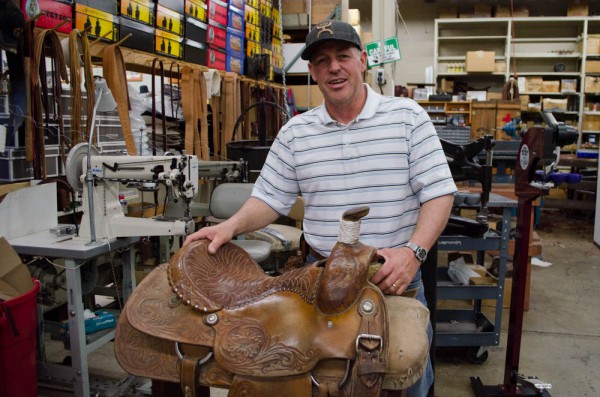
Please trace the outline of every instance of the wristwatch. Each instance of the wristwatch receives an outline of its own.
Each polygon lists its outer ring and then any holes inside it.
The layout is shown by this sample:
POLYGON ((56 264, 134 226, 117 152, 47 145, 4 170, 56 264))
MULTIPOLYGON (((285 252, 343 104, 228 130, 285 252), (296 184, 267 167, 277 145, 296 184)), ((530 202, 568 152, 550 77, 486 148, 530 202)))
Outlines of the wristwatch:
POLYGON ((410 241, 405 245, 409 248, 414 252, 415 256, 421 264, 425 262, 428 253, 426 249, 410 241))

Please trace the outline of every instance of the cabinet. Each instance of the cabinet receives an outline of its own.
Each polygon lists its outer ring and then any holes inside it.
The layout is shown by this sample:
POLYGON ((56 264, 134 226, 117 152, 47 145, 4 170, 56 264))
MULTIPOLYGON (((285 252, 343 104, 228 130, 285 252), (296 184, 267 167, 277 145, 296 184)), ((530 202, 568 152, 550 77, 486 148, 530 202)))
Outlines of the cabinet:
POLYGON ((592 17, 519 17, 513 18, 435 19, 434 70, 435 81, 438 87, 449 80, 454 82, 454 91, 465 91, 467 87, 488 87, 488 91, 499 96, 505 83, 516 75, 523 104, 540 104, 521 111, 524 118, 534 118, 544 106, 552 110, 558 120, 578 127, 580 134, 577 149, 591 149, 597 152, 600 129, 600 42, 600 19, 592 17), (467 73, 459 66, 465 62, 467 51, 495 51, 495 70, 488 73, 467 73), (599 82, 591 92, 591 81, 599 82), (593 54, 589 52, 590 47, 599 50, 593 54))
POLYGON ((489 232, 481 238, 442 235, 438 241, 438 250, 443 251, 477 251, 478 262, 482 263, 486 251, 499 251, 499 266, 497 285, 462 285, 454 283, 447 274, 447 268, 438 267, 436 292, 438 301, 443 300, 472 300, 472 307, 456 309, 445 308, 438 304, 436 312, 436 347, 473 347, 477 353, 469 356, 474 360, 480 360, 484 361, 488 354, 481 355, 480 348, 484 346, 499 346, 500 336, 507 259, 511 217, 512 211, 516 206, 516 201, 497 194, 491 193, 488 208, 501 208, 503 214, 501 224, 500 233, 489 232), (496 303, 493 318, 489 318, 482 310, 482 299, 493 299, 496 303))

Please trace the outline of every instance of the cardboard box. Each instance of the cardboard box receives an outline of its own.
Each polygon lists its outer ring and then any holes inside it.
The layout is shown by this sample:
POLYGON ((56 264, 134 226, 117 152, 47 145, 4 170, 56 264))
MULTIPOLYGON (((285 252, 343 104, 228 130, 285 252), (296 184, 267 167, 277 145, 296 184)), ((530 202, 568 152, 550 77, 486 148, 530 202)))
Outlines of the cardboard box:
POLYGON ((588 0, 569 0, 567 8, 567 16, 589 16, 589 9, 588 0))
POLYGON ((154 51, 154 37, 155 31, 154 27, 121 17, 120 24, 120 35, 121 39, 131 34, 129 38, 122 43, 122 46, 125 47, 151 53, 154 51))
POLYGON ((478 72, 494 72, 495 68, 495 51, 469 51, 466 55, 465 67, 467 73, 478 72))
POLYGON ((183 37, 161 30, 155 28, 155 53, 179 59, 183 59, 183 37))
POLYGON ((322 105, 323 101, 323 96, 316 84, 310 86, 310 90, 307 85, 294 85, 290 86, 294 94, 295 102, 297 107, 302 108, 314 107, 322 105), (310 91, 310 104, 309 103, 309 99, 308 97, 310 91))
MULTIPOLYGON (((586 39, 586 54, 589 55, 600 55, 600 35, 594 34, 589 34, 586 39)), ((580 47, 580 51, 581 53, 582 42, 579 43, 580 47)))
POLYGON ((506 72, 507 68, 507 64, 506 61, 496 61, 495 64, 495 68, 494 72, 498 73, 502 73, 506 72))
POLYGON ((306 7, 305 0, 287 0, 283 2, 282 1, 283 14, 301 14, 306 13, 306 7))
POLYGON ((438 9, 438 18, 457 18, 458 16, 458 8, 455 6, 440 6, 438 9))
MULTIPOLYGON (((104 41, 113 42, 117 42, 119 37, 119 18, 111 13, 101 10, 100 10, 77 3, 75 6, 75 22, 74 27, 81 31, 88 30, 90 37, 100 38, 104 41)), ((97 2, 94 4, 102 4, 102 2, 97 2)), ((115 14, 116 12, 116 3, 115 5, 115 14)))
POLYGON ((31 274, 25 264, 23 264, 18 254, 4 237, 0 237, 0 300, 7 300, 15 298, 24 294, 32 290, 34 286, 31 274))
POLYGON ((184 14, 176 12, 161 5, 157 5, 156 12, 156 22, 155 26, 156 28, 179 36, 183 36, 184 32, 184 14))
POLYGON ((184 61, 199 65, 206 65, 207 61, 207 45, 189 39, 185 39, 184 42, 185 49, 184 52, 184 61))
POLYGON ((557 80, 552 80, 550 81, 543 81, 542 88, 542 92, 560 92, 560 82, 557 80))
POLYGON ((207 22, 207 6, 204 0, 185 0, 185 13, 186 17, 192 18, 202 22, 207 22))
POLYGON ((540 77, 527 77, 525 80, 525 91, 528 92, 542 92, 543 88, 543 79, 540 77))
POLYGON ((569 93, 573 93, 577 91, 577 79, 561 79, 560 84, 560 91, 562 92, 569 93))
POLYGON ((120 6, 120 13, 121 17, 134 20, 136 21, 150 26, 154 26, 155 10, 155 3, 148 0, 131 0, 127 1, 121 1, 120 6))
POLYGON ((565 97, 565 99, 543 98, 542 103, 542 110, 546 111, 548 110, 553 111, 551 110, 558 111, 566 111, 567 109, 567 103, 568 101, 565 97))
POLYGON ((586 61, 586 73, 600 73, 600 61, 596 60, 590 60, 586 61))
POLYGON ((600 91, 600 77, 594 76, 587 76, 585 77, 584 88, 584 93, 599 93, 600 91))
POLYGON ((490 4, 486 4, 476 3, 474 6, 474 10, 473 14, 475 18, 487 18, 492 17, 492 7, 490 4))
POLYGON ((596 115, 584 115, 582 126, 582 130, 587 131, 595 131, 600 130, 600 116, 596 115))

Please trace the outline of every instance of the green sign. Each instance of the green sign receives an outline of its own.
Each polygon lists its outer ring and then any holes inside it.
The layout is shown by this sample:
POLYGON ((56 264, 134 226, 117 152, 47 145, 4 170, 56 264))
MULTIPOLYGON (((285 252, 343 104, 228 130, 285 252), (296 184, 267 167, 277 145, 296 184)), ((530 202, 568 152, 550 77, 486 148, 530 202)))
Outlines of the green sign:
POLYGON ((401 56, 397 37, 391 37, 383 40, 383 56, 381 49, 381 41, 372 42, 365 45, 365 47, 367 54, 367 64, 369 68, 382 64, 401 60, 401 56))

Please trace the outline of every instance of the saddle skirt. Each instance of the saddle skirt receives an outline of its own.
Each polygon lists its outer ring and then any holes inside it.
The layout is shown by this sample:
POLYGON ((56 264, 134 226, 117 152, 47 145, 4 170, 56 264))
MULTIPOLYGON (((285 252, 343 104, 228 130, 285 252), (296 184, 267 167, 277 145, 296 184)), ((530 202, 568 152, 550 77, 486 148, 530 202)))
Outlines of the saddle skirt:
POLYGON ((426 330, 429 316, 426 308, 415 299, 402 297, 384 297, 380 290, 367 280, 368 266, 376 260, 376 250, 359 242, 351 244, 337 242, 329 258, 275 277, 267 276, 245 251, 233 244, 225 244, 213 256, 207 252, 209 241, 201 240, 185 246, 166 264, 159 266, 144 279, 129 298, 120 317, 115 338, 115 350, 119 364, 132 375, 180 383, 186 395, 192 395, 198 385, 229 388, 229 396, 263 396, 268 394, 292 396, 330 395, 370 397, 379 395, 381 389, 404 389, 421 377, 427 359, 428 345, 426 330))

